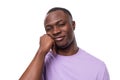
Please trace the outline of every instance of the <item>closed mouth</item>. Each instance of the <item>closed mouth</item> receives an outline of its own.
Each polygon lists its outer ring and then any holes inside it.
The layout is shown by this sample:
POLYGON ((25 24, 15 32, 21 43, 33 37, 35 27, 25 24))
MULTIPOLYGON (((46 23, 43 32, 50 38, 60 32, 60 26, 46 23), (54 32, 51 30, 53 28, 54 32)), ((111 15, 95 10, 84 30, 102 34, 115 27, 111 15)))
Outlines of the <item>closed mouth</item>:
POLYGON ((57 37, 53 40, 58 41, 62 41, 64 38, 64 36, 60 36, 62 37, 57 37))

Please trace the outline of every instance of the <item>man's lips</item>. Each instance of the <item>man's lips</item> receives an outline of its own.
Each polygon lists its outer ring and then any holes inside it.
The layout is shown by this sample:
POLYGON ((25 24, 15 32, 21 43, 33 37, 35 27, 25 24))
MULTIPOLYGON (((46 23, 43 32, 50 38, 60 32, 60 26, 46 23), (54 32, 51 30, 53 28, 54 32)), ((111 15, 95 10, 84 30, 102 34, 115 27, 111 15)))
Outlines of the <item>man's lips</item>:
POLYGON ((62 41, 64 38, 64 36, 60 36, 62 37, 57 37, 53 40, 58 41, 62 41))

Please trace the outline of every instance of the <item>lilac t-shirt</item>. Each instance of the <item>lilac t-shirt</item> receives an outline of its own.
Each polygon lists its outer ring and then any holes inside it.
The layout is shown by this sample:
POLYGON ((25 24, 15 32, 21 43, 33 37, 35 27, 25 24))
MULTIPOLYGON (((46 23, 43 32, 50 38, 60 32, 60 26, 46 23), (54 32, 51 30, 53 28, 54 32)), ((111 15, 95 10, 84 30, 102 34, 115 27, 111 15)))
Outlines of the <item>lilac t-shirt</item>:
POLYGON ((79 49, 79 50, 76 54, 69 56, 64 56, 56 54, 52 54, 52 52, 49 52, 46 57, 45 62, 44 73, 43 71, 44 80, 109 80, 109 76, 106 66, 102 61, 98 59, 81 49, 79 49))

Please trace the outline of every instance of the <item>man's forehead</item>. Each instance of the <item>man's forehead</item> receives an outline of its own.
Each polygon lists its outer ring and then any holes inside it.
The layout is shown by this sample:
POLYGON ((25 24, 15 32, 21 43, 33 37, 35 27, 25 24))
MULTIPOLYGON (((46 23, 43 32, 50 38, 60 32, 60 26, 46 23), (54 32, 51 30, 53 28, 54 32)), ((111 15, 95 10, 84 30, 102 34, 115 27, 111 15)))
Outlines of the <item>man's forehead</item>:
POLYGON ((67 15, 61 10, 56 10, 58 11, 54 11, 47 14, 45 19, 45 23, 48 23, 52 21, 55 22, 53 21, 63 20, 67 19, 67 15))

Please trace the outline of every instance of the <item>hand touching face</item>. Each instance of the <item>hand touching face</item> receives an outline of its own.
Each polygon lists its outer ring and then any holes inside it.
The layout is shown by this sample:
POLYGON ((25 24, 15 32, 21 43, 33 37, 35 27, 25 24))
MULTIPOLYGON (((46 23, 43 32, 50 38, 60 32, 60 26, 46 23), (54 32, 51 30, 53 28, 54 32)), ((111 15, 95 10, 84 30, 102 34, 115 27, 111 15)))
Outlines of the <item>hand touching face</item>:
POLYGON ((40 49, 46 53, 51 49, 54 43, 54 41, 48 34, 44 34, 44 35, 40 37, 40 49))
POLYGON ((52 37, 57 47, 61 48, 65 48, 65 47, 69 46, 74 39, 74 32, 75 26, 75 22, 73 21, 72 20, 69 16, 62 11, 61 10, 57 10, 57 11, 52 12, 47 15, 44 23, 46 32, 48 34, 52 37))

